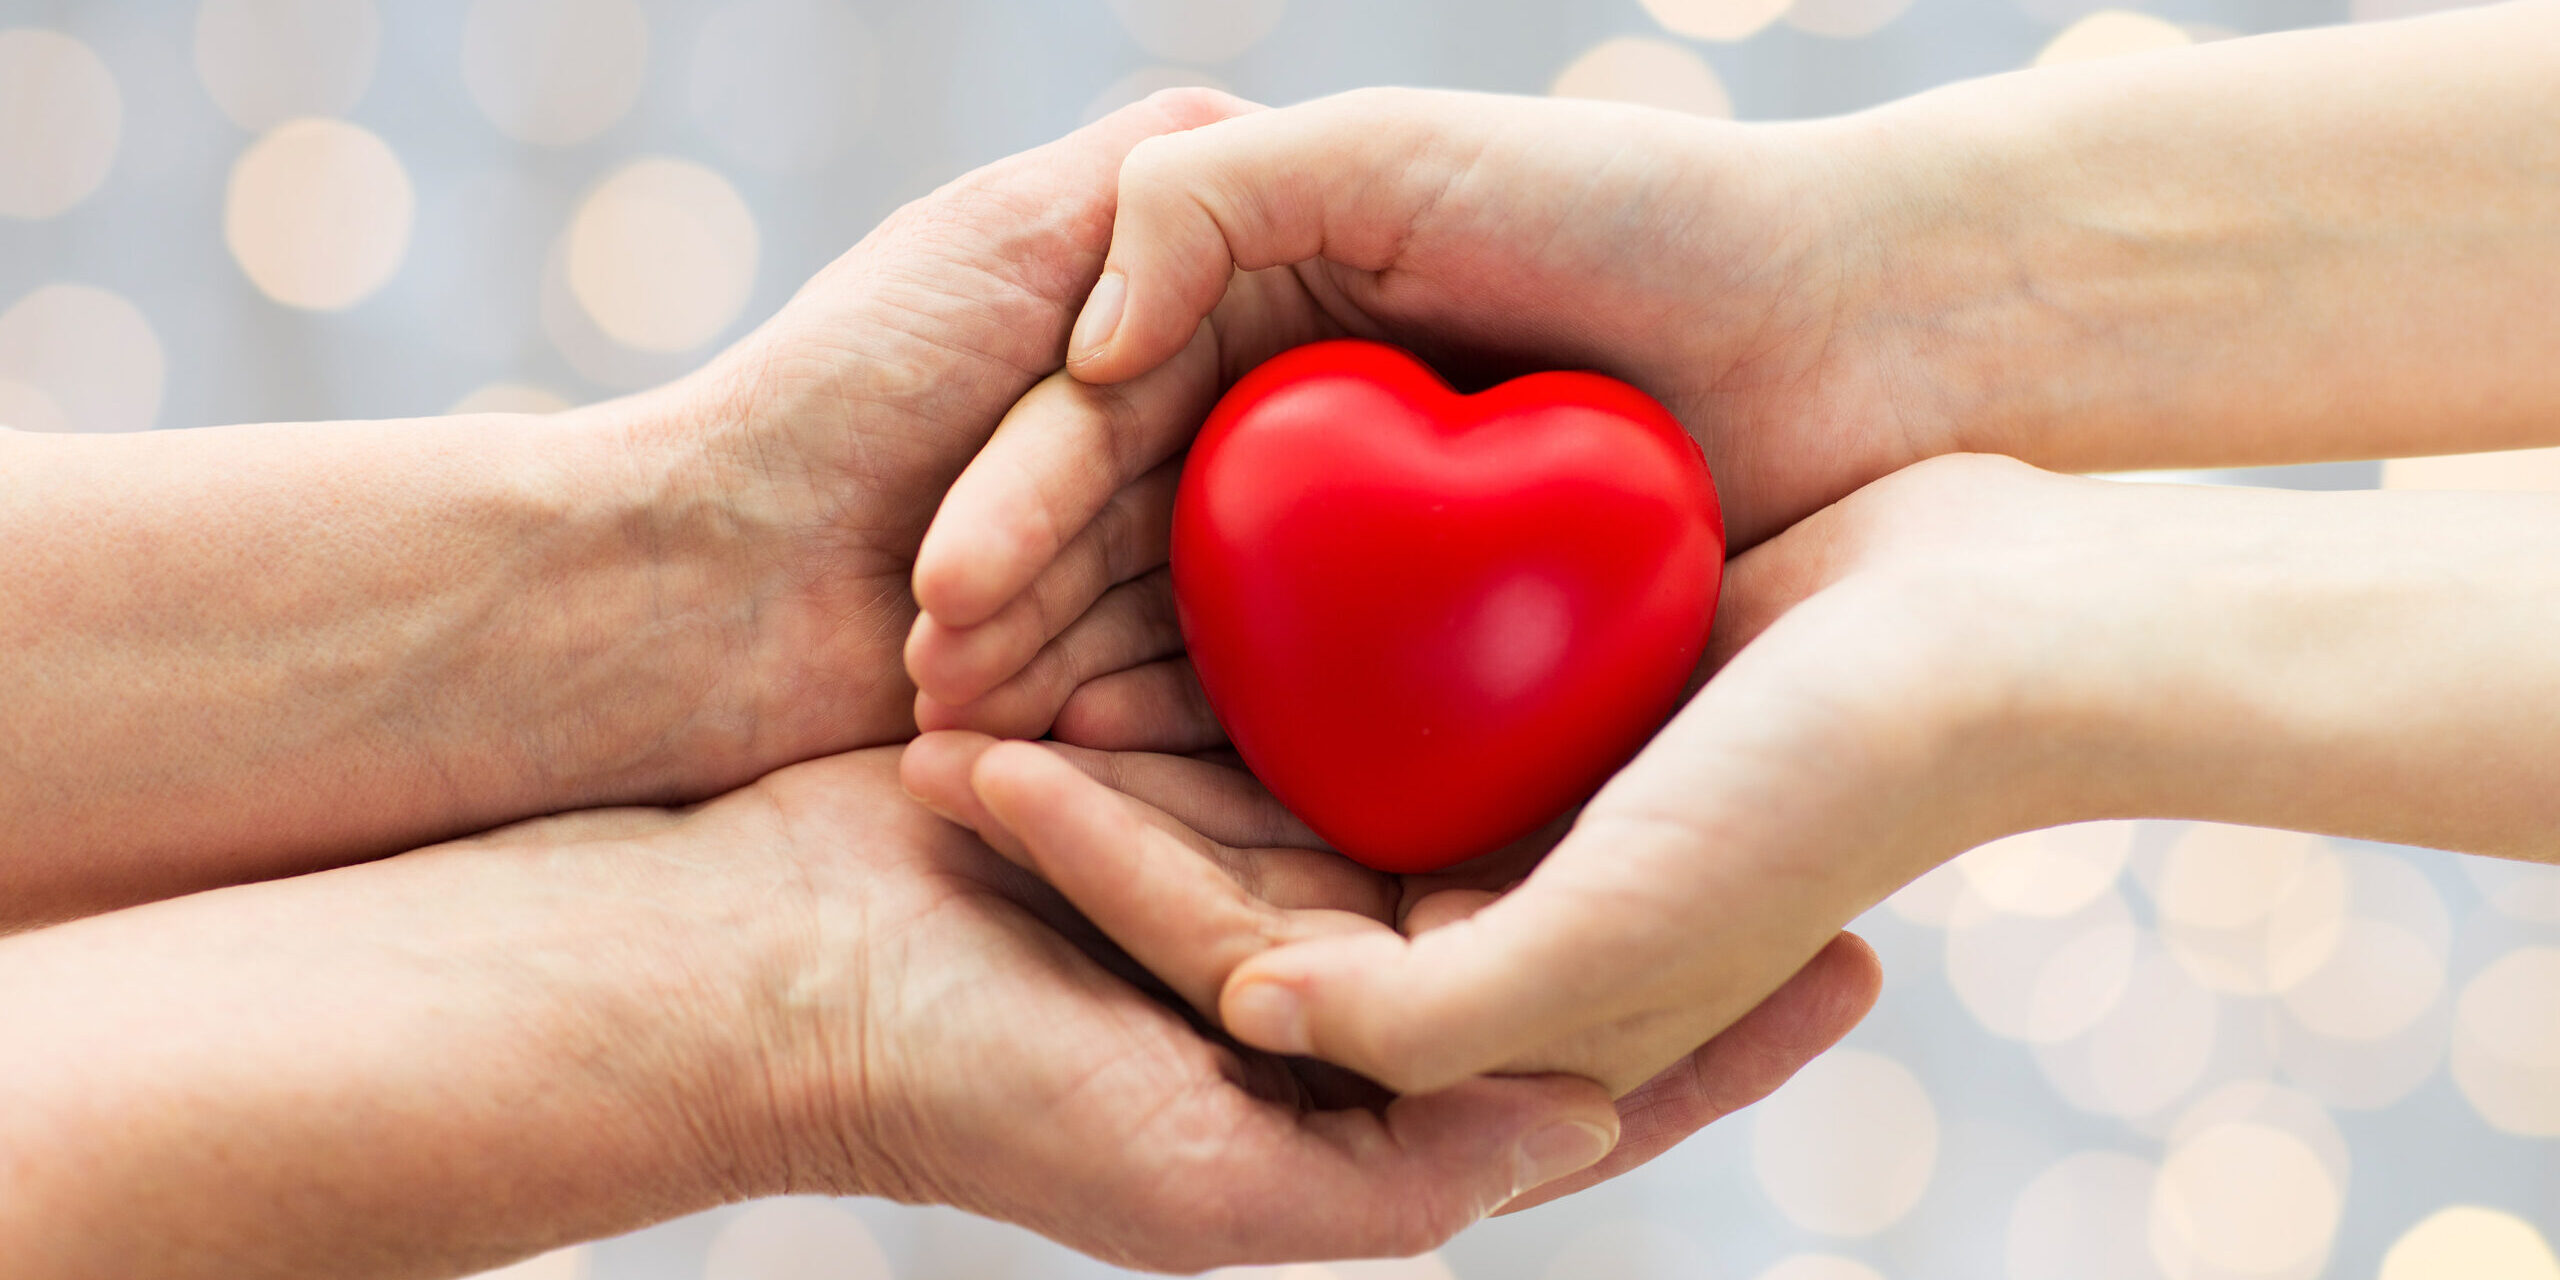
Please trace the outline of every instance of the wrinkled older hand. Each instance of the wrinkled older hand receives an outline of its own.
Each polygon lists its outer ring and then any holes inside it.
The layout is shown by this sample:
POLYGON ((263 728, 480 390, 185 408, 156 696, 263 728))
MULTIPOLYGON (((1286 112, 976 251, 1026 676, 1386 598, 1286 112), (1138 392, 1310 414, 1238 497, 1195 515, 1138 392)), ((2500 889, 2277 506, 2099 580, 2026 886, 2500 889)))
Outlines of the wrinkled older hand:
MULTIPOLYGON (((661 496, 721 528, 736 579, 752 586, 754 623, 710 707, 739 738, 738 753, 761 769, 826 751, 902 740, 912 734, 911 694, 898 654, 916 610, 908 589, 921 541, 948 488, 1025 392, 1061 366, 1070 320, 1096 277, 1110 236, 1121 159, 1141 140, 1231 116, 1246 105, 1211 91, 1167 91, 1054 143, 977 170, 901 210, 806 285, 777 316, 695 376, 667 390, 674 407, 646 415, 632 433, 642 452, 673 459, 661 496)), ((1160 520, 1105 521, 1065 549, 1079 572, 1052 603, 1071 618, 1120 580, 1137 576, 1164 557, 1160 520)), ((1157 490, 1143 487, 1122 503, 1145 508, 1157 490)))
MULTIPOLYGON (((971 174, 901 211, 802 290, 780 314, 692 377, 641 395, 551 416, 485 415, 386 423, 249 426, 111 437, 0 435, 0 539, 13 549, 0 615, 0 809, 0 931, 228 883, 345 864, 545 812, 712 796, 790 762, 913 736, 912 689, 899 667, 914 555, 943 492, 1018 397, 1062 362, 1067 330, 1107 247, 1120 161, 1136 141, 1241 109, 1219 94, 1175 92, 1129 108, 1070 137, 971 174)), ((1088 542, 1110 569, 1071 608, 1163 556, 1160 536, 1144 524, 1101 530, 1088 542)))
MULTIPOLYGON (((1037 879, 897 793, 897 752, 882 750, 810 762, 694 810, 607 810, 541 821, 355 868, 193 895, 0 941, 0 1083, 0 1271, 18 1280, 76 1276, 406 1276, 456 1273, 745 1196, 811 1191, 947 1203, 1016 1222, 1113 1261, 1166 1269, 1423 1251, 1527 1189, 1600 1159, 1619 1124, 1605 1093, 1573 1078, 1499 1079, 1397 1100, 1335 1072, 1234 1048, 1120 975, 1135 971, 1037 879)), ((1329 857, 1277 872, 1263 886, 1278 902, 1378 904, 1329 857)))

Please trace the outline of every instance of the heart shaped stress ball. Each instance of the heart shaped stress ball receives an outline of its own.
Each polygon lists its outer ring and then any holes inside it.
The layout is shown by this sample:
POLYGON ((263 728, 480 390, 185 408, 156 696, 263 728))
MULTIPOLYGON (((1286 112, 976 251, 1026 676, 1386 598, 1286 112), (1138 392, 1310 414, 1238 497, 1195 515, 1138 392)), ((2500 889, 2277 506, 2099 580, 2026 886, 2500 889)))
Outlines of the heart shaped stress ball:
POLYGON ((1545 372, 1461 396, 1409 354, 1374 342, 1331 341, 1294 349, 1251 371, 1216 407, 1189 455, 1175 505, 1171 567, 1182 632, 1210 704, 1249 768, 1335 848, 1377 870, 1418 873, 1454 865, 1528 835, 1586 797, 1646 742, 1674 706, 1701 654, 1716 603, 1725 546, 1719 504, 1700 449, 1663 406, 1625 383, 1593 373, 1545 372))

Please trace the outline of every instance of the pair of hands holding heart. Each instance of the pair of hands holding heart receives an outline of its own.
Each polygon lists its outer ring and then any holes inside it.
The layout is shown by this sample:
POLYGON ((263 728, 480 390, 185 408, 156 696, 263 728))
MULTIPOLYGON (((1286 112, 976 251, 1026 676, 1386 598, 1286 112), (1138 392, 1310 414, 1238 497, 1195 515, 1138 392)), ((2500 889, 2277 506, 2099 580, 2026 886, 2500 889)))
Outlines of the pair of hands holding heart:
MULTIPOLYGON (((1184 650, 1167 562, 1183 451, 1223 388, 1280 351, 1341 336, 1393 340, 1466 377, 1581 366, 1625 376, 1702 433, 1736 541, 1754 541, 1911 459, 1905 445, 1857 426, 1886 388, 1811 364, 1864 365, 1803 306, 1802 277, 1833 241, 1787 227, 1788 212, 1812 206, 1813 159, 1764 134, 1617 107, 1380 91, 1244 117, 1141 144, 1124 168, 1114 249, 1063 373, 1027 395, 952 490, 917 559, 919 619, 906 650, 924 736, 906 754, 907 789, 1042 874, 1181 997, 1250 1046, 1331 1059, 1403 1092, 1428 1092, 1480 1073, 1566 1072, 1600 1080, 1630 1125, 1613 1158, 1548 1195, 1635 1165, 1736 1104, 1729 1080, 1782 1077, 1795 1063, 1735 1064, 1773 1037, 1719 1035, 1789 982, 1762 1015, 1839 1035, 1865 1012, 1879 984, 1873 955, 1822 909, 1773 915, 1759 869, 1700 856, 1715 802, 1693 783, 1695 743, 1664 741, 1582 812, 1461 867, 1400 877, 1352 867, 1241 766, 1184 650), (1694 200, 1730 205, 1725 226, 1768 229, 1769 242, 1694 244, 1675 218, 1637 244, 1594 210, 1694 200), (1570 140, 1625 130, 1702 162, 1678 173, 1615 167, 1570 140), (1249 188, 1262 173, 1326 174, 1284 207, 1249 188)), ((1628 547, 1667 556, 1618 576, 1679 586, 1644 619, 1588 616, 1628 592, 1594 591, 1574 650, 1542 669, 1550 730, 1605 742, 1495 741, 1472 752, 1488 814, 1444 850, 1571 804, 1653 733, 1670 702, 1808 590, 1793 542, 1745 556, 1710 644, 1720 547, 1641 531, 1595 534, 1531 512, 1525 538, 1494 532, 1522 509, 1497 499, 1466 550, 1566 561, 1549 580, 1604 579, 1628 547), (1539 776, 1556 759, 1600 760, 1601 770, 1539 776), (1615 698, 1616 713, 1577 729, 1574 711, 1615 698)), ((1395 679, 1307 659, 1258 693, 1308 702, 1291 758, 1315 755, 1325 712, 1396 694, 1395 679)), ((1656 440, 1616 455, 1625 486, 1676 491, 1697 450, 1656 440)), ((1335 530, 1332 562, 1297 565, 1304 574, 1375 572, 1370 601, 1430 572, 1357 560, 1363 528, 1335 530)), ((1395 767, 1395 745, 1341 741, 1337 764, 1358 778, 1395 767)), ((1529 446, 1514 478, 1610 465, 1529 446)), ((1780 670, 1759 696, 1788 696, 1800 671, 1780 670)), ((1685 717, 1716 731, 1728 715, 1702 703, 1685 717)), ((1824 752, 1828 727, 1807 727, 1799 751, 1824 752)), ((1231 583, 1230 602, 1248 614, 1253 587, 1231 583)), ((1266 654, 1308 647, 1268 635, 1266 654)))
MULTIPOLYGON (((1770 1046, 1836 1040, 1875 999, 1874 956, 1840 928, 1928 867, 2000 835, 2089 818, 2173 815, 2547 858, 2551 791, 2521 761, 2544 759, 2548 563, 2529 554, 2549 506, 2419 494, 2294 494, 2116 484, 2041 471, 2252 465, 2546 444, 2560 385, 2526 347, 2475 341, 2482 332, 2546 333, 2549 250, 2545 142, 2506 125, 2549 79, 2526 74, 2441 93, 2441 57, 2515 48, 2550 17, 2520 10, 2242 41, 2103 73, 1996 77, 1842 120, 1747 126, 1592 104, 1378 90, 1237 117, 1140 143, 1122 167, 1112 247, 1057 374, 1025 396, 950 490, 915 560, 917 622, 906 649, 921 730, 901 769, 909 792, 1042 875, 1178 997, 1247 1046, 1321 1058, 1411 1095, 1488 1073, 1582 1075, 1618 1096, 1624 1130, 1613 1156, 1540 1197, 1622 1171, 1784 1079, 1770 1046), (1325 720, 1357 721, 1435 674, 1394 666, 1411 637, 1329 637, 1340 680, 1287 663, 1306 637, 1258 633, 1247 584, 1194 580, 1180 618, 1167 557, 1186 536, 1181 456, 1222 391, 1280 352, 1345 336, 1402 344, 1467 386, 1557 368, 1610 373, 1652 396, 1697 440, 1718 487, 1731 558, 1688 704, 1572 817, 1448 871, 1373 875, 1333 854, 1415 846, 1452 777, 1350 817, 1318 785, 1337 763, 1356 791, 1400 777, 1394 744, 1320 741, 1325 720), (2469 193, 2406 198, 2407 159, 2458 139, 2480 157, 2469 193), (2343 110, 2321 85, 2351 69, 2433 105, 2343 110), (1184 654, 1185 627, 1286 670, 1284 687, 1252 689, 1223 653, 1184 654), (2256 214, 2271 201, 2313 214, 2299 234, 2271 233, 2256 214), (2501 210, 2498 236, 2467 240, 2477 210, 2501 210), (1265 731, 1295 715, 1299 735, 1275 752, 1265 731), (2250 139, 2227 156, 2194 138, 2250 139)), ((1478 760, 1493 794, 1464 846, 1599 779, 1531 776, 1496 750, 1478 760)), ((1341 562, 1293 571, 1353 575, 1357 590, 1427 614, 1421 580, 1359 560, 1352 532, 1297 533, 1341 562)), ((1539 678, 1564 687, 1574 660, 1621 663, 1612 709, 1649 706, 1670 678, 1577 635, 1539 678)), ((1323 462, 1279 449, 1212 489, 1324 492, 1323 462)), ((1590 535, 1513 500, 1506 549, 1534 557, 1590 535)), ((1672 539, 1566 553, 1584 587, 1672 539)), ((1619 494, 1661 493, 1686 458, 1655 453, 1619 494)), ((1271 567, 1226 555, 1215 564, 1267 583, 1271 567)))

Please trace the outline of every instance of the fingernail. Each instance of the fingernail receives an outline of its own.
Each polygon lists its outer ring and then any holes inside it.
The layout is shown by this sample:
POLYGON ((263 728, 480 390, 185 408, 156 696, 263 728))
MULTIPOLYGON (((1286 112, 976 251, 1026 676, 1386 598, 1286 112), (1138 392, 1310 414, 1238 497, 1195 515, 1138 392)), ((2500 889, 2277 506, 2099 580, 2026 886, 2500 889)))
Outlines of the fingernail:
POLYGON ((1244 985, 1223 1001, 1228 1031, 1245 1042, 1271 1052, 1294 1055, 1309 1055, 1313 1050, 1304 1006, 1299 994, 1280 982, 1262 981, 1244 985))
POLYGON ((1127 287, 1125 276, 1117 271, 1106 271, 1094 287, 1071 335, 1068 359, 1072 363, 1084 361, 1109 342, 1118 329, 1126 305, 1127 287))
POLYGON ((1514 1196, 1590 1167, 1608 1154, 1615 1142, 1614 1136, 1600 1126, 1578 1121, 1555 1122, 1530 1134, 1519 1146, 1515 1159, 1517 1185, 1514 1196))

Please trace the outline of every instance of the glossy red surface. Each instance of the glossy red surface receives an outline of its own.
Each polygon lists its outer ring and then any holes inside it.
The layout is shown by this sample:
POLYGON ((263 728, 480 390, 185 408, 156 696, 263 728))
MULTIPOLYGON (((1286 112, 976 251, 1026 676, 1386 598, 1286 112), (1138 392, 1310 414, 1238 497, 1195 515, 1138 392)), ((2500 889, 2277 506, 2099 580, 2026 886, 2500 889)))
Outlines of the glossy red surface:
POLYGON ((1380 870, 1415 872, 1451 866, 1528 834, 1583 799, 1639 749, 1673 708, 1702 651, 1720 585, 1725 537, 1713 484, 1697 446, 1665 408, 1627 384, 1594 373, 1544 372, 1461 397, 1412 356, 1382 344, 1340 340, 1294 349, 1252 371, 1217 406, 1190 454, 1176 503, 1171 566, 1184 636, 1210 701, 1246 762, 1287 805, 1344 853, 1380 870))

